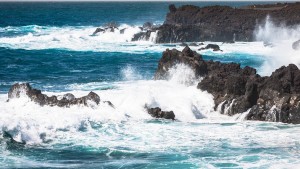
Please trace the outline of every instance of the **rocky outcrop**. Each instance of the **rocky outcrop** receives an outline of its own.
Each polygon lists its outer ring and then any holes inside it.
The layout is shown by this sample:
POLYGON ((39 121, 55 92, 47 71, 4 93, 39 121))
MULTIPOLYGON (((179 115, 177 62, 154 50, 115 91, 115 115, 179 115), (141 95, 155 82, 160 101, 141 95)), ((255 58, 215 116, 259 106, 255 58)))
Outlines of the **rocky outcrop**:
POLYGON ((161 108, 158 107, 154 108, 150 108, 146 106, 145 107, 146 111, 147 109, 148 114, 149 114, 153 117, 157 118, 161 118, 175 120, 175 115, 173 111, 162 111, 161 108))
POLYGON ((182 42, 216 41, 221 42, 248 41, 253 41, 254 39, 253 33, 257 26, 264 23, 267 17, 270 16, 275 25, 279 25, 280 23, 284 23, 289 26, 300 24, 300 3, 286 3, 282 4, 278 3, 279 4, 261 5, 256 5, 239 8, 230 7, 228 6, 214 6, 200 7, 189 5, 185 5, 177 8, 173 5, 169 5, 169 12, 166 17, 164 24, 155 30, 158 30, 156 42, 159 43, 182 42))
MULTIPOLYGON (((24 95, 31 99, 33 101, 42 106, 48 105, 48 106, 69 107, 73 105, 81 105, 88 106, 92 104, 94 104, 98 105, 100 102, 100 98, 96 93, 92 92, 90 92, 87 96, 79 97, 81 98, 77 98, 72 94, 70 93, 64 94, 60 100, 58 96, 50 96, 50 97, 45 94, 42 93, 41 90, 35 89, 31 87, 28 83, 15 83, 10 89, 8 93, 8 101, 12 100, 10 99, 20 98, 20 96, 24 95)), ((109 103, 112 105, 110 102, 109 103)))
POLYGON ((204 61, 200 55, 186 47, 182 52, 175 49, 171 50, 166 50, 160 60, 158 68, 155 75, 155 79, 160 79, 165 78, 168 70, 169 69, 176 64, 185 64, 191 67, 195 70, 195 74, 204 78, 199 82, 197 88, 210 92, 214 97, 215 107, 220 113, 230 115, 230 116, 248 111, 246 119, 251 120, 256 120, 278 122, 291 123, 300 124, 300 71, 296 65, 291 64, 288 66, 284 66, 274 71, 270 77, 262 77, 256 73, 255 69, 247 66, 242 69, 239 64, 233 63, 225 64, 225 63, 210 61, 204 61), (202 65, 201 69, 198 68, 202 65))
POLYGON ((182 52, 179 51, 175 49, 171 50, 167 49, 167 50, 163 52, 163 55, 159 62, 158 68, 155 74, 155 79, 163 79, 168 78, 169 74, 169 69, 176 65, 177 64, 182 63, 188 65, 194 70, 196 78, 197 77, 202 76, 206 74, 207 74, 207 66, 205 62, 199 54, 194 51, 192 51, 187 45, 183 50, 182 52))
POLYGON ((92 35, 94 36, 99 33, 102 32, 113 32, 118 31, 121 33, 119 34, 124 34, 125 29, 123 29, 119 30, 119 26, 120 26, 118 23, 114 22, 109 22, 111 23, 107 23, 103 25, 103 27, 96 28, 96 29, 93 33, 92 35))
POLYGON ((151 33, 155 33, 158 30, 159 26, 160 25, 154 25, 153 23, 147 22, 143 24, 143 27, 140 27, 141 30, 142 31, 134 35, 132 39, 130 40, 135 41, 144 40, 148 41, 150 39, 151 33))

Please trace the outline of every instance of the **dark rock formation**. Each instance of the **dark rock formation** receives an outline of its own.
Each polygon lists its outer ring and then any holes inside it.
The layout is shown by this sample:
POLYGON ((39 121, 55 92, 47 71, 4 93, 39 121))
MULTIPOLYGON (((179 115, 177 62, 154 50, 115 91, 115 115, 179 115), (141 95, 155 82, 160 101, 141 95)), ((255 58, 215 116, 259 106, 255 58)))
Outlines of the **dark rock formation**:
POLYGON ((300 48, 300 40, 297 41, 296 41, 292 44, 292 48, 295 50, 299 50, 300 48))
POLYGON ((104 32, 106 30, 101 28, 96 28, 96 29, 93 33, 92 35, 95 35, 100 32, 104 32))
POLYGON ((148 30, 144 32, 140 32, 134 35, 134 38, 133 36, 132 41, 135 41, 144 40, 148 41, 152 32, 154 32, 156 31, 148 30))
POLYGON ((175 115, 173 111, 162 111, 159 107, 153 108, 148 108, 146 105, 145 107, 147 111, 152 117, 159 118, 170 119, 175 120, 175 115))
POLYGON ((187 46, 182 50, 184 51, 181 52, 175 49, 171 50, 167 49, 167 50, 163 52, 163 55, 159 62, 158 68, 155 75, 155 79, 163 79, 168 78, 169 74, 169 69, 173 67, 175 65, 181 63, 185 64, 191 67, 195 72, 195 76, 201 76, 207 74, 207 66, 205 62, 200 55, 193 51, 187 46))
POLYGON ((31 87, 28 83, 21 83, 23 84, 15 83, 10 89, 8 93, 8 101, 11 99, 18 98, 22 95, 26 95, 27 96, 33 101, 37 103, 42 106, 46 105, 50 106, 69 107, 72 105, 81 105, 90 106, 89 102, 94 103, 98 105, 100 102, 100 97, 95 93, 94 92, 90 92, 87 96, 79 97, 81 98, 76 98, 73 94, 69 93, 63 95, 62 99, 58 99, 58 97, 56 96, 52 96, 50 97, 42 93, 41 90, 35 89, 31 87))
MULTIPOLYGON (((117 23, 115 22, 110 22, 105 24, 104 23, 103 28, 96 28, 96 29, 93 33, 92 35, 95 35, 100 32, 115 32, 115 30, 119 30, 119 28, 117 27, 121 26, 117 23)), ((125 30, 126 29, 123 29, 119 31, 121 32, 119 33, 123 34, 125 30)))
POLYGON ((263 5, 254 5, 241 8, 237 8, 226 6, 214 6, 200 7, 189 5, 185 5, 177 8, 173 5, 169 5, 169 12, 166 17, 164 24, 157 29, 158 30, 156 42, 159 43, 182 42, 216 41, 221 42, 248 41, 253 41, 254 37, 253 34, 258 25, 263 24, 268 15, 276 25, 284 23, 289 26, 300 24, 300 3, 287 3, 283 4, 277 3, 279 4, 263 5))
POLYGON ((203 47, 197 50, 202 50, 213 49, 213 51, 223 51, 221 50, 220 49, 219 45, 213 44, 209 44, 205 47, 203 47))
POLYGON ((274 71, 270 77, 262 77, 257 74, 255 69, 247 66, 242 69, 239 64, 233 63, 228 64, 211 61, 204 61, 200 55, 186 47, 182 52, 175 49, 171 50, 166 50, 160 60, 158 68, 156 72, 155 78, 160 79, 165 78, 168 70, 173 66, 180 63, 186 64, 194 69, 197 76, 203 76, 203 79, 199 82, 197 87, 202 90, 206 90, 214 96, 215 108, 223 114, 232 115, 249 111, 246 117, 249 120, 255 120, 279 122, 300 124, 300 71, 296 65, 290 64, 288 67, 284 66, 274 71))

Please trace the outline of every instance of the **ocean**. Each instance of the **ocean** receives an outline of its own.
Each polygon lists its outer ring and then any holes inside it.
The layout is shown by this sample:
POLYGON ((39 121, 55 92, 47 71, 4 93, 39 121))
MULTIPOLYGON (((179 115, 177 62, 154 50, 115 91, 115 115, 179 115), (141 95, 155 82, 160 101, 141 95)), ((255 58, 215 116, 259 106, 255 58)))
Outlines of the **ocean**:
MULTIPOLYGON (((179 65, 172 70, 169 80, 152 80, 163 51, 169 48, 184 49, 179 43, 167 44, 155 44, 155 34, 151 35, 150 40, 130 41, 134 34, 140 32, 139 26, 146 22, 151 22, 157 25, 164 22, 170 4, 180 5, 191 4, 199 6, 216 5, 226 5, 237 7, 254 4, 258 2, 38 2, 0 2, 0 168, 169 168, 221 168, 225 169, 252 168, 300 168, 300 125, 242 120, 246 112, 233 116, 222 115, 214 109, 213 95, 197 89, 197 83, 201 80, 194 77, 191 69, 183 65, 179 65), (41 90, 48 95, 60 95, 71 93, 78 97, 85 95, 92 91, 96 92, 102 100, 110 100, 116 108, 103 104, 95 107, 73 106, 66 108, 39 106, 25 97, 7 102, 7 93, 12 84, 20 82, 29 82, 33 87, 41 90), (144 108, 145 104, 160 107, 164 110, 174 111, 177 120, 153 119, 144 108), (120 23, 120 29, 126 28, 124 34, 117 32, 107 32, 93 35, 94 29, 110 22, 120 23), (8 133, 13 138, 14 142, 4 135, 8 133)), ((249 66, 256 68, 260 75, 269 75, 278 67, 292 63, 300 66, 299 51, 292 50, 291 43, 300 37, 299 27, 294 28, 276 27, 268 17, 266 23, 255 30, 256 42, 238 42, 231 44, 217 43, 223 51, 216 52, 209 50, 199 52, 205 60, 213 60, 228 63, 233 62, 240 63, 242 67, 249 66), (265 41, 272 42, 274 46, 265 45, 265 41)), ((200 47, 191 47, 194 51, 200 47)))

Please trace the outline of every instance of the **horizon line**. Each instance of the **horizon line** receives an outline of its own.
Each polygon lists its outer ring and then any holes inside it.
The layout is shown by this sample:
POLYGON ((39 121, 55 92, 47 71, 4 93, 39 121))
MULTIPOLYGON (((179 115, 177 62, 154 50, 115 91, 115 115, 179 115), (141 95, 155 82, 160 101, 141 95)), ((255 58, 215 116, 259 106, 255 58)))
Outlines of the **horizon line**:
MULTIPOLYGON (((263 1, 259 0, 209 0, 211 1, 207 0, 86 0, 88 1, 84 0, 0 0, 0 2, 261 2, 263 1)), ((283 1, 279 0, 265 0, 265 1, 262 2, 280 2, 284 3, 285 2, 298 2, 298 0, 287 0, 283 1)))

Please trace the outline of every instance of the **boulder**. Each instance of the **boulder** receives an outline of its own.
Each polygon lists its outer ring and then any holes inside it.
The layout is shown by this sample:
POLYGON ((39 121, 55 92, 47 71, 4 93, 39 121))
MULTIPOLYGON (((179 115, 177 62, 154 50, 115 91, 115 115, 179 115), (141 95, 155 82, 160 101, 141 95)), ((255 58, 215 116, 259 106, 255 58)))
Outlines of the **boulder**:
POLYGON ((145 107, 148 113, 149 114, 153 117, 157 118, 161 118, 175 120, 175 115, 173 111, 162 111, 159 107, 153 108, 148 108, 147 106, 145 107))

